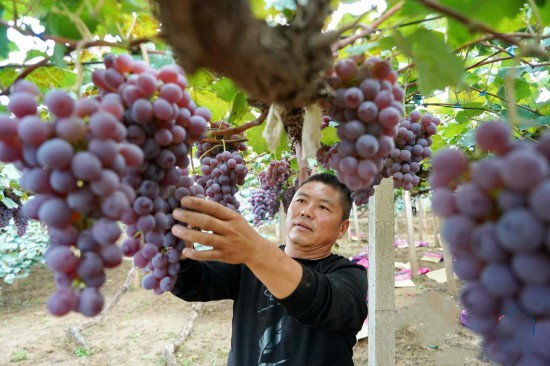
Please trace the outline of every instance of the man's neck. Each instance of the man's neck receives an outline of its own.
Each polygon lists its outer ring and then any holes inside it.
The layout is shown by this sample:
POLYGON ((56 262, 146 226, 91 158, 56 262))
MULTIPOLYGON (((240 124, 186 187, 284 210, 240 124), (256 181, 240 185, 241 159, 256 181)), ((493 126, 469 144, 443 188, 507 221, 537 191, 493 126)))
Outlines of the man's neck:
POLYGON ((332 246, 328 247, 312 248, 305 248, 297 246, 292 243, 287 242, 285 248, 285 253, 289 256, 293 258, 305 259, 312 260, 316 260, 325 258, 331 255, 331 250, 332 246))

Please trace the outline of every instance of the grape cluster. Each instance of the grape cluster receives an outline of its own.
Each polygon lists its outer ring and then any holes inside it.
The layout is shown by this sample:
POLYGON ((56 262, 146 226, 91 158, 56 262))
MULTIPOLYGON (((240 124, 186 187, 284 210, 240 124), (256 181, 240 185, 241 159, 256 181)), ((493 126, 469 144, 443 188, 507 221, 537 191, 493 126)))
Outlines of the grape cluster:
POLYGON ((377 176, 371 187, 361 189, 354 191, 352 191, 351 198, 355 205, 358 206, 364 205, 368 204, 369 198, 373 196, 375 192, 375 190, 374 186, 378 184, 380 184, 381 178, 380 176, 377 176))
POLYGON ((319 164, 321 164, 322 167, 326 169, 330 169, 330 161, 334 155, 338 152, 338 143, 334 144, 336 145, 330 146, 324 145, 322 144, 320 148, 317 150, 316 155, 316 159, 319 164))
POLYGON ((321 122, 321 129, 325 129, 325 128, 329 127, 329 124, 331 120, 331 117, 329 116, 323 116, 321 122))
POLYGON ((253 220, 253 226, 261 226, 265 220, 272 219, 278 211, 279 207, 279 198, 280 192, 278 187, 265 187, 253 191, 249 200, 252 206, 253 220))
POLYGON ((265 184, 269 187, 282 186, 286 182, 290 175, 290 163, 283 158, 283 159, 279 161, 275 160, 270 161, 266 171, 265 180, 265 184))
POLYGON ((32 83, 21 81, 12 88, 8 108, 13 117, 0 115, 0 161, 12 162, 23 172, 19 186, 37 195, 23 206, 25 216, 39 220, 48 226, 50 244, 45 254, 46 264, 54 271, 57 290, 48 301, 48 309, 52 314, 63 315, 74 309, 87 316, 95 316, 103 308, 104 300, 99 290, 106 278, 104 268, 114 268, 122 261, 122 255, 133 256, 136 266, 148 269, 151 273, 144 278, 143 286, 158 294, 171 290, 178 270, 178 262, 185 243, 169 233, 174 222, 170 211, 180 207, 180 199, 186 195, 203 196, 205 190, 194 183, 187 169, 190 160, 188 154, 191 145, 204 137, 207 123, 211 116, 208 110, 197 107, 185 90, 187 82, 179 66, 165 66, 157 72, 142 61, 135 61, 128 55, 107 55, 104 61, 106 69, 93 71, 92 81, 100 89, 97 96, 74 101, 68 94, 57 90, 49 92, 43 99, 52 121, 43 121, 38 115, 38 89, 32 83), (121 233, 117 220, 126 224, 127 237, 120 248, 115 244, 121 233))
POLYGON ((328 78, 336 91, 336 97, 329 102, 327 111, 331 118, 339 123, 337 131, 340 141, 337 153, 330 161, 330 166, 337 171, 337 178, 352 190, 357 190, 371 186, 377 174, 383 170, 383 160, 390 152, 394 146, 394 137, 397 132, 396 127, 404 112, 403 104, 404 92, 402 88, 395 84, 397 76, 389 63, 376 58, 364 59, 351 58, 339 61, 334 68, 335 73, 328 78))
POLYGON ((23 207, 20 196, 14 193, 12 189, 8 188, 3 190, 3 195, 13 201, 17 206, 11 209, 6 206, 3 202, 0 202, 0 228, 4 228, 9 224, 11 219, 13 218, 16 229, 17 236, 21 236, 25 235, 28 224, 28 218, 23 213, 22 207, 23 207))
POLYGON ((283 205, 284 210, 285 214, 287 212, 290 205, 294 196, 298 189, 298 185, 296 184, 284 190, 281 196, 281 198, 283 205))
POLYGON ((289 170, 290 166, 284 158, 283 160, 270 162, 271 172, 269 170, 261 171, 258 177, 260 184, 260 188, 254 191, 249 199, 250 204, 252 205, 253 219, 254 226, 261 226, 265 220, 273 219, 279 209, 284 186, 285 186, 290 175, 289 170), (273 179, 273 171, 276 170, 280 177, 284 177, 285 180, 273 179), (287 172, 279 172, 277 168, 282 166, 287 172), (276 185, 272 185, 275 181, 276 185))
POLYGON ((135 265, 150 272, 142 279, 142 286, 159 294, 169 291, 173 288, 179 268, 179 261, 185 242, 176 238, 171 232, 171 227, 175 224, 171 211, 180 207, 180 200, 185 196, 204 197, 204 189, 194 183, 187 169, 190 162, 188 154, 191 145, 204 137, 207 124, 211 118, 210 110, 195 106, 186 90, 187 81, 182 70, 176 65, 167 65, 156 71, 141 61, 135 61, 127 55, 109 56, 105 58, 106 70, 95 70, 91 77, 100 90, 101 103, 107 102, 122 120, 127 131, 127 140, 143 152, 143 161, 138 165, 126 170, 123 180, 131 188, 134 195, 130 209, 124 212, 121 221, 125 224, 127 237, 122 244, 123 255, 133 256, 135 265))
MULTIPOLYGON (((238 185, 243 185, 248 171, 243 157, 238 151, 245 151, 247 147, 243 140, 245 139, 244 133, 236 134, 218 134, 214 142, 209 142, 197 143, 197 150, 194 155, 200 159, 202 176, 195 176, 195 180, 205 191, 207 197, 212 200, 236 211, 239 212, 240 202, 236 199, 235 195, 238 191, 238 185)), ((224 121, 209 124, 213 131, 223 132, 230 129, 230 125, 224 121)))
POLYGON ((421 162, 425 159, 431 157, 431 147, 432 141, 431 136, 436 134, 440 120, 428 113, 422 115, 417 110, 411 112, 409 118, 401 120, 395 140, 395 148, 391 149, 390 156, 384 160, 384 169, 383 174, 385 178, 393 177, 395 187, 409 190, 418 185, 421 180, 417 174, 421 169, 421 162))
POLYGON ((526 365, 545 365, 550 363, 550 349, 547 344, 550 330, 550 133, 546 133, 538 142, 513 141, 510 127, 499 120, 482 124, 476 132, 476 142, 481 150, 492 152, 494 156, 470 163, 462 152, 450 149, 440 151, 432 160, 432 171, 429 178, 433 191, 433 211, 444 218, 442 235, 448 243, 454 258, 454 270, 466 283, 461 292, 461 300, 468 313, 468 327, 484 336, 483 348, 486 354, 493 361, 505 364, 526 365))
POLYGON ((73 310, 88 316, 96 315, 102 308, 104 300, 99 290, 106 278, 104 268, 112 268, 121 264, 122 254, 120 248, 115 244, 121 233, 117 222, 130 207, 134 195, 132 188, 120 180, 128 167, 141 165, 143 158, 142 151, 125 140, 127 131, 119 116, 113 113, 114 99, 106 98, 100 102, 86 98, 76 103, 65 91, 52 90, 43 98, 51 120, 42 120, 38 114, 38 89, 31 83, 23 81, 15 84, 7 107, 14 117, 0 116, 0 160, 14 163, 22 172, 20 187, 36 195, 23 206, 23 212, 26 217, 39 220, 47 225, 50 240, 45 256, 47 266, 54 272, 57 289, 47 302, 48 310, 55 315, 63 315, 73 310))
POLYGON ((0 229, 5 227, 9 225, 11 219, 13 214, 11 209, 8 208, 4 203, 0 202, 0 229))

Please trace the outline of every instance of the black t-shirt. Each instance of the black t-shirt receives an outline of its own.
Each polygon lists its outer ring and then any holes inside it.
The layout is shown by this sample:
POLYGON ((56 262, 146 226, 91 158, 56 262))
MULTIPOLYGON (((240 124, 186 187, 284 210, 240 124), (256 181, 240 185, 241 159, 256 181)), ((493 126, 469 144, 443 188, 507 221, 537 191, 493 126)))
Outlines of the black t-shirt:
POLYGON ((181 268, 172 294, 187 301, 208 301, 226 299, 234 299, 231 346, 228 362, 229 366, 243 366, 258 365, 265 366, 282 365, 286 366, 321 365, 353 365, 352 349, 356 341, 356 336, 367 316, 367 273, 364 267, 357 265, 338 255, 332 255, 319 260, 294 259, 303 266, 303 276, 296 290, 285 299, 276 299, 245 265, 235 265, 211 261, 202 262, 190 260, 180 261, 181 268))

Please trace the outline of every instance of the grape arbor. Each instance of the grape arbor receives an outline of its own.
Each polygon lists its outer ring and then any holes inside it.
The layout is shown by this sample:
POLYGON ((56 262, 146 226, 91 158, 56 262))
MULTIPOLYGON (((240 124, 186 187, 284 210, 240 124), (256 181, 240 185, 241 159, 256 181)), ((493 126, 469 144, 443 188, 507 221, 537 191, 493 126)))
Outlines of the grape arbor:
MULTIPOLYGON (((55 272, 56 291, 48 301, 48 309, 57 316, 76 310, 87 316, 97 315, 105 305, 100 290, 109 269, 117 266, 125 255, 147 272, 141 284, 159 295, 172 288, 184 243, 171 234, 172 210, 180 208, 180 198, 190 195, 213 200, 239 212, 244 208, 238 190, 257 175, 260 187, 250 198, 256 226, 275 215, 310 170, 307 158, 318 158, 313 170, 330 169, 352 190, 355 205, 372 204, 371 222, 380 222, 371 235, 374 275, 385 273, 389 256, 373 243, 388 237, 392 188, 422 192, 433 189, 434 211, 445 218, 442 231, 456 260, 455 272, 469 283, 462 290, 461 301, 472 314, 472 329, 484 335, 486 354, 495 361, 523 364, 548 363, 550 357, 539 340, 523 345, 511 333, 531 316, 537 317, 544 335, 547 330, 547 287, 549 167, 548 136, 543 134, 548 125, 548 25, 550 21, 550 1, 483 1, 388 1, 383 10, 337 20, 337 1, 273 2, 269 8, 260 0, 224 2, 216 0, 200 2, 163 0, 100 3, 55 1, 53 5, 22 1, 0 6, 0 57, 9 60, 0 65, 0 158, 21 170, 20 187, 32 197, 22 206, 4 191, 20 209, 0 203, 1 225, 12 215, 22 228, 23 216, 44 222, 50 235, 45 264, 55 272), (22 63, 14 62, 15 34, 33 42, 54 41, 42 51, 28 50, 22 63), (516 315, 497 319, 512 308, 516 315), (442 150, 450 144, 464 151, 442 150), (258 158, 270 153, 268 161, 258 158)), ((371 362, 388 363, 393 357, 374 338, 371 362)), ((374 300, 385 297, 379 288, 371 288, 374 300)), ((393 298, 383 298, 385 310, 392 308, 393 298)), ((392 332, 391 325, 374 333, 392 332)))

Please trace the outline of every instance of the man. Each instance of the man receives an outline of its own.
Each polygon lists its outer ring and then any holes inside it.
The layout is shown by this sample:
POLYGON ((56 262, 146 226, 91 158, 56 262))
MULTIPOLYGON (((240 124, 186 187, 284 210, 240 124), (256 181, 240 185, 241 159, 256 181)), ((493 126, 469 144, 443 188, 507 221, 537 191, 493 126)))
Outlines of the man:
POLYGON ((171 229, 175 235, 189 242, 197 242, 214 248, 207 251, 195 251, 191 248, 184 249, 180 272, 172 293, 187 301, 204 301, 233 299, 233 330, 228 365, 246 366, 253 365, 353 365, 352 348, 356 341, 355 337, 367 315, 367 275, 365 269, 340 256, 330 253, 335 242, 343 236, 348 228, 351 205, 350 191, 331 174, 318 174, 312 176, 301 185, 289 206, 286 223, 287 230, 286 245, 278 247, 257 233, 241 215, 216 203, 189 197, 182 199, 182 205, 187 210, 174 210, 174 218, 192 227, 200 227, 203 231, 192 230, 177 224, 171 229))

